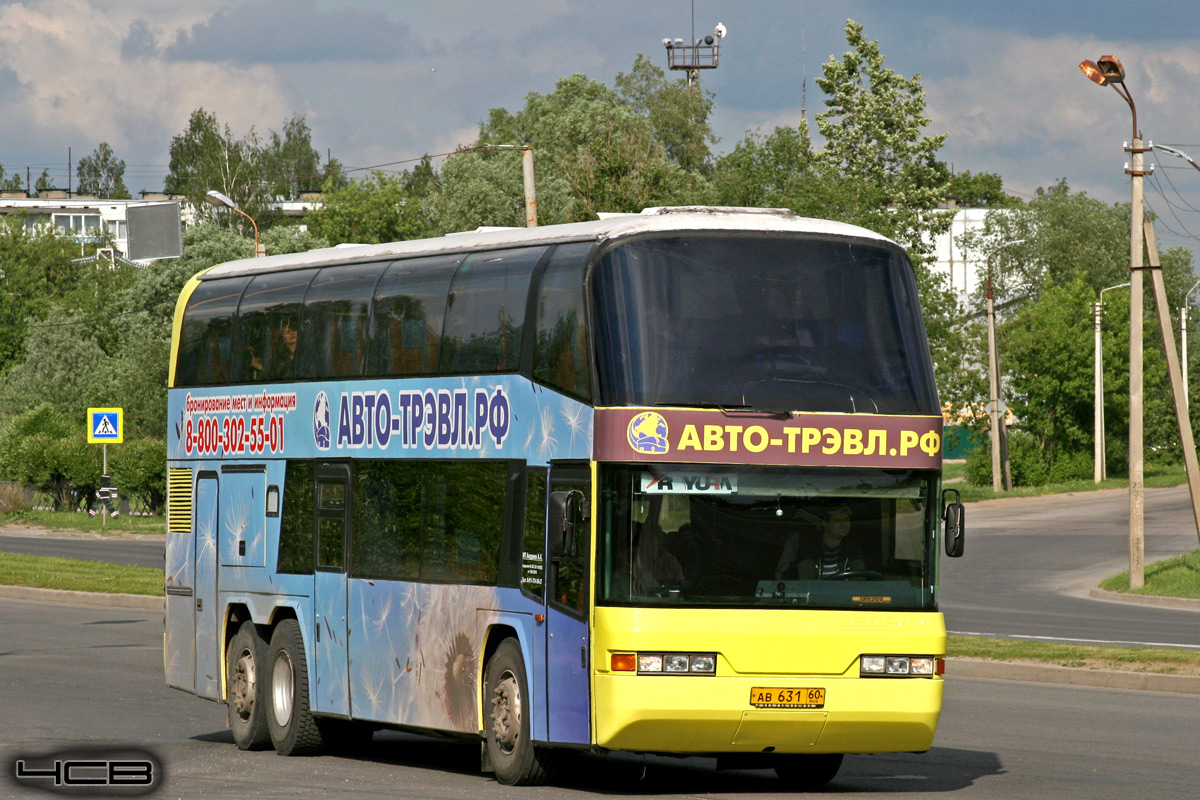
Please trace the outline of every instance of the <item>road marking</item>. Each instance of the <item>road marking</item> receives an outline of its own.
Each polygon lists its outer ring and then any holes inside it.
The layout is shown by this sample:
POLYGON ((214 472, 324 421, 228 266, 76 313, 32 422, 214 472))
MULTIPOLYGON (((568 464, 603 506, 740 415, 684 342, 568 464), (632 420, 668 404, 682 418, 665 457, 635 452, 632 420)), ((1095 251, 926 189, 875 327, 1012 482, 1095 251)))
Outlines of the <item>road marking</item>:
POLYGON ((953 635, 1045 641, 1087 644, 1143 646, 1200 650, 1200 645, 1156 642, 1128 641, 1057 637, 1031 635, 954 631, 947 631, 947 633, 953 635))

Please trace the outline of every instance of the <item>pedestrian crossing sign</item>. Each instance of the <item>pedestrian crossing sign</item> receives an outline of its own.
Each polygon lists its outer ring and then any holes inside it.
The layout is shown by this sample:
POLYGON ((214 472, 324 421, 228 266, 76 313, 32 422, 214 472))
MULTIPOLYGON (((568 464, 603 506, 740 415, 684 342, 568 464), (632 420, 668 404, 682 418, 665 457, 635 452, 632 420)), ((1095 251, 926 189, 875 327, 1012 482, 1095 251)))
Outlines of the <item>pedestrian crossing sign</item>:
POLYGON ((123 408, 88 408, 87 412, 88 428, 88 443, 123 443, 123 408))

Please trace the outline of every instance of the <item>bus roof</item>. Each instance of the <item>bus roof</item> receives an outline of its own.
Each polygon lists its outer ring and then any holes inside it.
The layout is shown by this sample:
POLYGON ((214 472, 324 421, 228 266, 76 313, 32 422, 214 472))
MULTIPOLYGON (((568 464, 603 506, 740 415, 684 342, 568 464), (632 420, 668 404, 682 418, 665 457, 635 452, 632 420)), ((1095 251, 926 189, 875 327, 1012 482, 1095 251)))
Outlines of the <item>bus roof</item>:
POLYGON ((529 228, 492 228, 431 238, 372 245, 344 245, 305 252, 239 260, 220 264, 198 276, 201 280, 281 270, 415 256, 578 241, 609 240, 647 233, 679 231, 738 231, 772 233, 810 233, 875 240, 881 243, 893 243, 889 239, 867 229, 845 223, 801 217, 786 209, 769 209, 688 206, 648 208, 640 213, 605 215, 600 220, 529 228))

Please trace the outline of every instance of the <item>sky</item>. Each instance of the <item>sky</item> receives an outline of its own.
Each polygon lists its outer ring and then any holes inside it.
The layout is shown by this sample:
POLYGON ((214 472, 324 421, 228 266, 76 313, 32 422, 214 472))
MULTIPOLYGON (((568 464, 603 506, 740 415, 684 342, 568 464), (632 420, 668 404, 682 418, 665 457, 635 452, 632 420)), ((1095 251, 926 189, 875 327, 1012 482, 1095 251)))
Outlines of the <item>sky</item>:
MULTIPOLYGON (((106 141, 126 164, 125 183, 132 192, 162 189, 171 137, 184 131, 191 112, 203 106, 238 135, 279 130, 292 115, 304 114, 323 159, 329 153, 349 168, 404 168, 425 153, 444 153, 472 141, 490 108, 520 109, 528 92, 551 92, 557 79, 578 72, 609 84, 641 54, 666 69, 664 37, 692 39, 725 24, 718 68, 701 73, 701 86, 714 94, 715 152, 728 152, 750 131, 793 125, 822 111, 824 97, 813 81, 825 61, 848 50, 843 26, 854 18, 879 45, 887 66, 904 76, 920 74, 927 96, 928 134, 949 133, 940 156, 955 169, 999 173, 1007 190, 1024 198, 1064 178, 1072 189, 1111 203, 1130 197, 1123 145, 1133 133, 1129 108, 1113 90, 1089 83, 1077 67, 1080 60, 1115 53, 1124 64, 1144 138, 1200 156, 1200 4, 1193 0, 1150 0, 1137 6, 1033 0, 996 3, 971 0, 754 0, 205 0, 0 0, 0 161, 8 174, 47 169, 65 189, 68 167, 106 141)), ((1158 214, 1160 247, 1200 245, 1200 172, 1180 158, 1158 151, 1154 176, 1146 181, 1146 202, 1158 214)))

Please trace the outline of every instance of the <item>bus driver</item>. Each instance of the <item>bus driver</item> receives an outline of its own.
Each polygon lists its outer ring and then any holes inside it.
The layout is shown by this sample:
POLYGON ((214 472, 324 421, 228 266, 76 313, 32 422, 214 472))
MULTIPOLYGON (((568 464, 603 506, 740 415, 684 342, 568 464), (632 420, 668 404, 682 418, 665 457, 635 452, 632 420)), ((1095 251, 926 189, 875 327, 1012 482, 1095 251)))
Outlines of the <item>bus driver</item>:
POLYGON ((793 533, 786 542, 776 569, 776 580, 795 579, 803 580, 829 578, 844 572, 863 570, 865 565, 860 552, 848 538, 851 528, 851 511, 845 506, 839 506, 827 511, 822 522, 819 545, 810 547, 807 552, 801 553, 800 532, 793 533))

